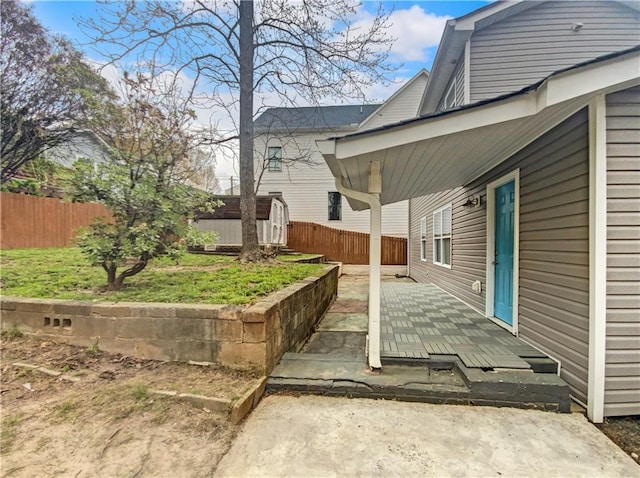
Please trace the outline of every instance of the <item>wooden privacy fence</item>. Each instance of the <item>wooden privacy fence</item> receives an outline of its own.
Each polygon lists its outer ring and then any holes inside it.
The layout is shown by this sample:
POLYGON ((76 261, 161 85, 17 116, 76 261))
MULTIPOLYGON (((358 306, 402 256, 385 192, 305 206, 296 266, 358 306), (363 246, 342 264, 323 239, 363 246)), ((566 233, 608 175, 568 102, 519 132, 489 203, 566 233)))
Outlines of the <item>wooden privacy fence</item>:
MULTIPOLYGON (((287 246, 299 252, 323 254, 330 260, 351 264, 369 264, 369 234, 336 229, 314 223, 293 221, 288 224, 287 246)), ((382 265, 407 265, 407 239, 387 236, 382 236, 382 265)))
POLYGON ((110 220, 111 216, 107 209, 100 204, 90 203, 78 203, 64 202, 59 199, 3 192, 0 195, 0 249, 62 247, 70 246, 78 228, 90 225, 94 217, 103 217, 110 220))

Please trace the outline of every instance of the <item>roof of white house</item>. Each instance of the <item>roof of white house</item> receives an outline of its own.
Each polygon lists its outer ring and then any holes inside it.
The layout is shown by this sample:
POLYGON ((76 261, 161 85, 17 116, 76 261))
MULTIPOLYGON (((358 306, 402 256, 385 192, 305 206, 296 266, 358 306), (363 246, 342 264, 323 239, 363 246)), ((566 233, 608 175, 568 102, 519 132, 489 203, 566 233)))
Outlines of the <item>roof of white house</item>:
POLYGON ((362 104, 358 105, 318 106, 304 107, 286 107, 270 108, 265 111, 255 120, 254 125, 257 133, 273 131, 327 130, 354 129, 363 121, 379 108, 380 104, 362 104))

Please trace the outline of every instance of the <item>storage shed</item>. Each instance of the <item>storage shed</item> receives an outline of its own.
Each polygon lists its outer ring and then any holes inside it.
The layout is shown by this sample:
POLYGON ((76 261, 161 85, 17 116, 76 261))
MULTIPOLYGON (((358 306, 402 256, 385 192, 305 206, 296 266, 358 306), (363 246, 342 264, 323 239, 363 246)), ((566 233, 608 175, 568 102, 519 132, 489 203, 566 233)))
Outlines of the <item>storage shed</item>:
MULTIPOLYGON (((215 232, 218 236, 217 245, 241 245, 242 239, 240 205, 240 196, 215 196, 224 204, 211 213, 202 213, 197 215, 194 225, 198 230, 215 232)), ((256 196, 256 214, 258 238, 260 244, 285 245, 288 220, 288 211, 287 206, 282 197, 273 195, 274 196, 256 196)))

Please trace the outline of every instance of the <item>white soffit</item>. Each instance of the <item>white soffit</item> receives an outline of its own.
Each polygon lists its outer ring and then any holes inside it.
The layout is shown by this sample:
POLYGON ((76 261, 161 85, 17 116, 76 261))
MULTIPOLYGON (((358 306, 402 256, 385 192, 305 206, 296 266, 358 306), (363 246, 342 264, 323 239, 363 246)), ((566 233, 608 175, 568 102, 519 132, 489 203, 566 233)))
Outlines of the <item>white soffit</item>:
MULTIPOLYGON (((610 60, 594 63, 551 76, 536 89, 491 102, 436 116, 420 119, 318 143, 333 174, 352 189, 367 193, 370 162, 382 161, 382 187, 381 204, 388 204, 464 185, 476 179, 588 104, 590 98, 597 94, 604 94, 640 84, 640 51, 636 50, 610 60)), ((358 211, 367 208, 363 203, 350 201, 351 206, 358 211)))

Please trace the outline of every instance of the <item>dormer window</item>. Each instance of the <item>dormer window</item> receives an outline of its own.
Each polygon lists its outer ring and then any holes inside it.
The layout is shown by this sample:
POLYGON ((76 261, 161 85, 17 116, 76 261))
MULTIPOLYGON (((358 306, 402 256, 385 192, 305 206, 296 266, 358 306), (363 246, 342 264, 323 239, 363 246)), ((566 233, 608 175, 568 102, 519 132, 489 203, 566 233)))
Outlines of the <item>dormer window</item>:
POLYGON ((455 76, 446 95, 444 100, 443 107, 444 110, 448 110, 456 106, 456 79, 455 76))

